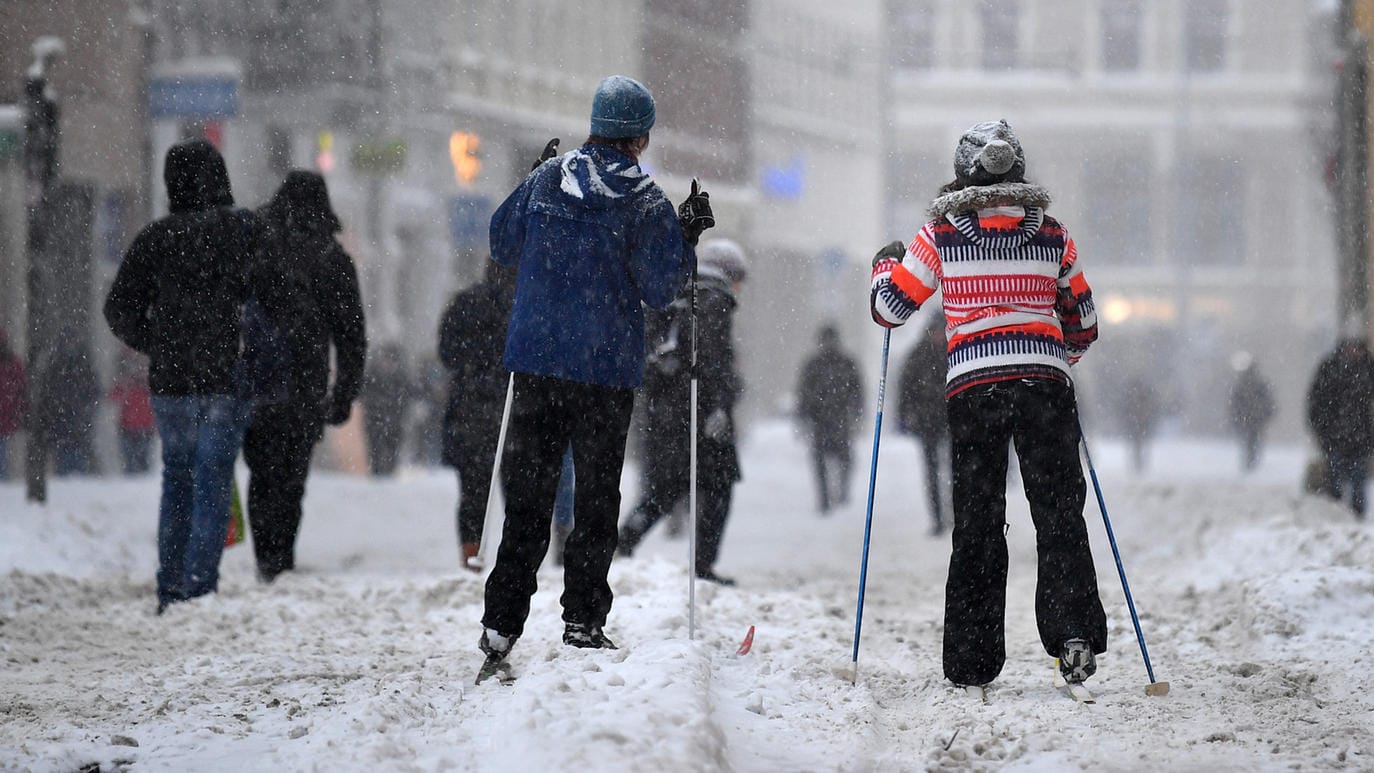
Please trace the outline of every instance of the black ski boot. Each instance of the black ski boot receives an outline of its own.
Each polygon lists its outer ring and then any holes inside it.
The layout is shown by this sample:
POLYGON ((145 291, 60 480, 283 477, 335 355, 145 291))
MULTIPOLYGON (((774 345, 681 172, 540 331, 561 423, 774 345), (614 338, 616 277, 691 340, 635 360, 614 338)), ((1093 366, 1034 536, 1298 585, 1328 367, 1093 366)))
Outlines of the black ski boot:
POLYGON ((1070 684, 1080 684, 1095 673, 1095 656, 1087 641, 1079 638, 1067 640, 1061 647, 1059 662, 1059 668, 1066 682, 1070 684))
POLYGON ((619 649, 604 633, 601 626, 579 623, 566 623, 563 638, 563 643, 570 646, 582 648, 619 649))

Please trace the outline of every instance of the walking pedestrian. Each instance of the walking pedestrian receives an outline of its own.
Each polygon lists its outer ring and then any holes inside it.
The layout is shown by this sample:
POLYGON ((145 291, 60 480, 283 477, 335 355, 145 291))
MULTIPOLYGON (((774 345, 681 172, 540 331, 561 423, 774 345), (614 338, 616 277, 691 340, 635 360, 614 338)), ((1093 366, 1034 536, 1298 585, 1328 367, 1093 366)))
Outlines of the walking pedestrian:
MULTIPOLYGON (((735 581, 714 571, 730 507, 734 484, 741 478, 733 412, 743 388, 735 360, 733 321, 739 290, 747 274, 745 256, 739 245, 729 239, 709 239, 699 246, 695 304, 698 421, 697 434, 698 516, 694 571, 697 578, 729 586, 735 581)), ((662 340, 650 341, 650 362, 646 364, 644 396, 647 402, 645 436, 646 464, 651 472, 643 499, 627 517, 619 535, 619 552, 628 557, 655 523, 667 515, 690 493, 690 395, 693 311, 690 287, 669 309, 673 316, 662 340)))
POLYGON ((1347 329, 1334 349, 1318 365, 1307 393, 1307 415, 1309 424, 1326 459, 1325 492, 1332 498, 1345 503, 1359 521, 1365 518, 1367 500, 1366 491, 1369 455, 1374 451, 1374 357, 1366 341, 1363 325, 1347 323, 1347 329))
POLYGON ((817 348, 804 364, 800 372, 797 389, 798 413, 808 436, 818 494, 818 509, 825 515, 837 504, 847 504, 852 470, 852 443, 862 421, 862 381, 855 359, 842 348, 837 327, 829 323, 818 330, 817 348))
POLYGON ((27 410, 27 378, 23 360, 11 349, 8 336, 4 329, 0 327, 0 481, 9 480, 9 451, 10 439, 24 426, 27 410))
POLYGON ((642 303, 660 309, 675 300, 695 261, 694 247, 702 231, 714 224, 707 195, 696 187, 677 211, 638 163, 648 146, 655 115, 654 99, 643 85, 625 76, 612 76, 600 82, 592 103, 590 136, 582 146, 537 166, 495 212, 490 227, 493 260, 518 270, 518 282, 504 356, 505 368, 515 373, 513 399, 501 476, 506 498, 505 529, 486 587, 480 646, 491 664, 501 662, 524 629, 538 569, 549 547, 551 518, 563 455, 571 441, 575 471, 575 522, 564 552, 563 643, 576 647, 615 648, 603 629, 614 597, 606 576, 616 547, 622 469, 635 388, 642 382, 645 344, 642 303))
POLYGON ((370 471, 373 476, 384 477, 393 475, 400 460, 400 452, 405 440, 405 418, 417 391, 407 366, 405 349, 399 342, 389 342, 382 345, 374 356, 370 357, 361 392, 361 402, 364 410, 363 425, 370 471))
POLYGON ((266 583, 295 568, 295 549, 312 455, 326 425, 346 423, 359 390, 366 354, 364 315, 355 265, 334 236, 343 228, 332 207, 324 177, 310 170, 291 170, 270 201, 257 212, 265 230, 261 258, 276 267, 282 279, 266 309, 284 335, 287 385, 278 397, 255 405, 242 447, 249 472, 247 512, 259 579, 266 583), (331 350, 335 365, 332 388, 330 382, 331 350))
POLYGON ((1077 248, 1062 224, 1044 212, 1051 198, 1045 188, 1025 181, 1025 155, 1007 121, 977 123, 960 137, 954 156, 955 180, 942 188, 930 207, 931 218, 906 248, 898 241, 880 250, 874 261, 871 302, 873 320, 886 327, 899 327, 940 288, 949 343, 948 412, 952 442, 954 525, 946 591, 943 667, 946 678, 958 685, 984 685, 999 676, 1005 660, 1005 590, 1008 564, 1005 507, 1008 440, 1014 444, 1036 533, 1037 557, 1036 615, 1043 651, 1058 660, 1068 682, 1081 682, 1095 671, 1095 655, 1105 651, 1107 630, 1083 514, 1085 486, 1078 450, 1080 431, 1070 367, 1098 336, 1091 291, 1078 262, 1077 248))
POLYGON ((147 361, 144 356, 126 347, 118 358, 116 376, 108 393, 108 398, 115 406, 117 417, 117 433, 121 456, 123 473, 128 476, 145 474, 150 468, 150 455, 156 426, 151 404, 151 395, 148 384, 147 361))
POLYGON ((900 430, 913 435, 921 446, 929 513, 931 522, 930 534, 937 537, 946 530, 945 499, 951 477, 949 435, 945 388, 948 365, 948 347, 943 321, 932 320, 926 327, 922 338, 913 349, 902 369, 898 385, 898 425, 900 430))
POLYGON ((459 491, 456 520, 462 566, 474 572, 483 568, 475 562, 482 536, 509 375, 501 362, 514 290, 515 272, 491 261, 483 280, 456 293, 444 310, 438 333, 438 357, 450 374, 442 435, 443 462, 456 470, 459 491))
POLYGON ((167 152, 164 169, 170 213, 141 230, 124 255, 105 302, 104 315, 115 337, 149 357, 149 385, 162 448, 162 494, 159 508, 157 594, 159 614, 170 604, 215 592, 229 516, 233 468, 251 405, 242 375, 240 311, 256 287, 271 286, 256 273, 257 223, 251 212, 235 209, 227 170, 218 149, 204 140, 194 140, 173 145, 167 152))
POLYGON ((1257 466, 1261 453, 1263 433, 1276 412, 1270 385, 1261 373, 1253 356, 1244 351, 1235 353, 1231 363, 1237 375, 1231 393, 1228 407, 1232 426, 1240 441, 1242 472, 1249 472, 1257 466))

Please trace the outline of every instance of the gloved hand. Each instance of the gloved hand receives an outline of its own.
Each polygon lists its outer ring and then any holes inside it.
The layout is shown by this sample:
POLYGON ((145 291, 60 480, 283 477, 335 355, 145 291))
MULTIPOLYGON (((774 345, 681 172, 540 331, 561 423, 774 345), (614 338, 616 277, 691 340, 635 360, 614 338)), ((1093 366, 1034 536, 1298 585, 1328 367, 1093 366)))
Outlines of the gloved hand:
POLYGON ((343 400, 336 397, 328 401, 325 414, 325 419, 328 424, 335 425, 341 425, 347 422, 351 414, 352 400, 343 400))
POLYGON ((556 156, 558 147, 560 142, 559 138, 553 138, 545 146, 538 160, 532 166, 531 171, 535 170, 546 161, 556 156))
POLYGON ((678 215, 680 224, 685 240, 693 246, 697 245, 701 233, 715 225, 715 221, 709 200, 709 193, 700 189, 697 179, 693 179, 690 194, 678 208, 678 215))
POLYGON ((905 255, 906 249, 905 245, 899 241, 893 241, 880 249, 875 255, 872 262, 872 266, 876 267, 882 262, 889 260, 901 261, 905 255))
POLYGON ((710 439, 719 441, 724 439, 729 429, 729 417, 724 409, 717 408, 707 417, 703 425, 703 433, 710 439))

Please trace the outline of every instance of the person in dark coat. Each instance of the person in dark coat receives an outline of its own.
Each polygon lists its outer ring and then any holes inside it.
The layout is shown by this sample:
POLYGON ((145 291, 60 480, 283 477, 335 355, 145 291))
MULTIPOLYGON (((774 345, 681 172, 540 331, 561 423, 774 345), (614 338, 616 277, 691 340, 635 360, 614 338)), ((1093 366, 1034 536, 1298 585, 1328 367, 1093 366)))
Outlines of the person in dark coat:
POLYGON ((475 562, 482 537, 509 375, 501 362, 514 290, 514 272, 494 262, 489 265, 484 279, 456 293, 442 314, 438 335, 438 357, 450 374, 448 397, 443 418, 442 461, 456 469, 459 487, 457 526, 462 564, 469 570, 480 571, 482 567, 475 562))
POLYGON ((1144 374, 1135 374, 1126 379, 1119 392, 1118 414, 1129 446, 1133 470, 1137 473, 1143 472, 1148 466, 1148 446, 1159 420, 1161 411, 1160 401, 1156 395, 1158 378, 1150 379, 1144 374))
POLYGON ((1319 363, 1307 393, 1307 416, 1310 427, 1327 462, 1325 488, 1328 495, 1347 504, 1359 520, 1363 520, 1366 512, 1366 485, 1369 456, 1374 450, 1374 357, 1362 335, 1352 332, 1337 344, 1336 348, 1319 363))
POLYGON ((506 452, 501 467, 503 490, 507 493, 504 532, 486 585, 480 647, 492 663, 500 663, 524 629, 537 572, 549 547, 552 513, 563 455, 571 442, 575 468, 574 527, 564 551, 563 642, 574 647, 615 648, 603 629, 614 598, 606 576, 616 547, 621 477, 635 388, 642 382, 645 347, 643 304, 662 309, 676 299, 695 261, 693 248, 702 231, 714 224, 707 195, 696 187, 675 213, 671 202, 639 165, 656 115, 652 96, 639 82, 615 75, 600 82, 592 103, 590 136, 580 147, 540 164, 498 208, 490 223, 492 259, 517 269, 517 287, 503 362, 515 376, 506 452))
POLYGON ((149 384, 162 447, 162 495, 159 509, 157 594, 159 612, 172 603, 215 592, 229 518, 233 467, 251 406, 251 394, 245 391, 241 357, 241 310, 256 288, 266 291, 274 282, 255 262, 259 238, 257 221, 251 212, 235 209, 224 160, 214 146, 200 139, 171 146, 164 168, 170 214, 141 230, 125 253, 105 301, 104 315, 115 337, 149 357, 149 384))
POLYGON ((280 397, 256 405, 244 441, 244 457, 250 471, 247 511, 259 578, 266 583, 295 568, 295 545, 302 516, 302 504, 313 451, 326 423, 336 425, 347 422, 360 385, 366 354, 364 315, 354 262, 334 237, 342 227, 332 208, 323 176, 311 171, 295 170, 288 173, 271 201, 257 213, 266 229, 262 257, 277 267, 285 280, 264 306, 268 316, 286 336, 287 383, 280 397), (335 365, 332 388, 330 382, 331 348, 335 365))
POLYGON ((1232 427, 1240 439, 1242 471, 1247 472, 1255 468, 1260 457, 1264 430, 1275 414, 1275 406, 1271 387, 1260 371, 1252 356, 1246 352, 1238 352, 1232 359, 1232 364, 1237 374, 1230 396, 1228 410, 1232 427))
POLYGON ((856 361, 842 349, 837 327, 825 324, 818 332, 818 346, 800 370, 797 389, 797 412, 809 436, 820 513, 828 513, 834 505, 847 502, 852 468, 852 442, 861 422, 862 410, 862 381, 856 361))
POLYGON ((4 330, 0 328, 0 480, 6 480, 9 476, 9 439, 23 427, 27 412, 27 378, 23 360, 11 349, 8 336, 4 330))
POLYGON ((898 426, 902 431, 913 435, 921 444, 932 536, 942 534, 947 526, 944 511, 945 492, 950 480, 950 460, 949 431, 945 393, 945 386, 948 363, 947 342, 943 325, 937 321, 927 325, 924 334, 903 365, 898 385, 898 426))
POLYGON ((407 366, 405 349, 397 342, 383 344, 370 360, 362 386, 363 425, 370 471, 373 476, 384 477, 393 475, 400 460, 400 450, 404 442, 406 413, 418 392, 407 366))
POLYGON ((46 423, 53 445, 54 473, 59 476, 96 474, 97 470, 93 444, 95 416, 102 394, 89 345, 79 331, 68 327, 59 337, 53 359, 45 375, 47 382, 47 398, 42 407, 47 416, 46 423))
MULTIPOLYGON (((747 274, 744 253, 734 241, 713 238, 703 243, 697 251, 699 265, 696 285, 698 440, 698 514, 695 577, 725 585, 734 585, 734 581, 714 572, 735 483, 741 478, 733 412, 743 387, 736 365, 732 327, 738 291, 747 274)), ((648 471, 646 493, 619 530, 619 552, 629 557, 646 533, 690 493, 690 380, 692 305, 690 288, 670 308, 672 320, 661 339, 651 340, 645 379, 646 418, 645 443, 648 471)))

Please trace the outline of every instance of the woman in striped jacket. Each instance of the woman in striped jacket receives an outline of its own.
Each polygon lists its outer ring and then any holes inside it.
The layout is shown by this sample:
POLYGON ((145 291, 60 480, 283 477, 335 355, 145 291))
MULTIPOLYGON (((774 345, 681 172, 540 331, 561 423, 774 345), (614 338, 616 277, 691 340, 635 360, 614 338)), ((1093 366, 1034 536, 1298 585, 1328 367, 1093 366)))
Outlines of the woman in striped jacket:
POLYGON ((1076 247, 1062 224, 1044 212, 1051 199, 1044 188, 1025 181, 1025 159, 1020 143, 1005 121, 977 123, 962 135, 955 153, 955 180, 943 188, 930 207, 931 219, 907 246, 894 241, 875 256, 871 289, 872 319, 887 328, 901 325, 938 290, 942 290, 949 359, 946 393, 952 442, 954 526, 946 598, 943 665, 946 677, 958 685, 985 685, 998 676, 1005 661, 1005 590, 1008 559, 1005 537, 1005 495, 1009 442, 1014 444, 1037 536, 1038 562, 1036 613, 1041 643, 1071 682, 1080 682, 1095 671, 1095 654, 1106 651, 1106 627, 1083 512, 1086 488, 1077 449, 1080 432, 1070 369, 1097 336, 1092 294, 1078 263, 1076 247))

